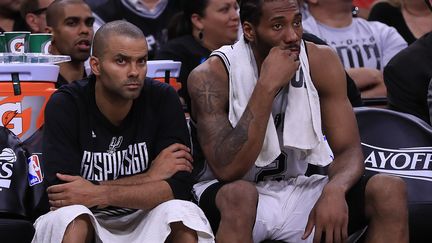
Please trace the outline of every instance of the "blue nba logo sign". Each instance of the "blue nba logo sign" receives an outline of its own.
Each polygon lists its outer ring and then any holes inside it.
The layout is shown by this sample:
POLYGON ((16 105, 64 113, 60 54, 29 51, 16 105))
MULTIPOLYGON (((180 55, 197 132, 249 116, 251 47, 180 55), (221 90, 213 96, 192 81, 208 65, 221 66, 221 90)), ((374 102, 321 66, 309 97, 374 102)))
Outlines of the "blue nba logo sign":
POLYGON ((36 155, 32 155, 32 156, 28 158, 28 177, 29 185, 32 186, 36 185, 42 182, 43 181, 43 177, 41 168, 38 156, 36 155))

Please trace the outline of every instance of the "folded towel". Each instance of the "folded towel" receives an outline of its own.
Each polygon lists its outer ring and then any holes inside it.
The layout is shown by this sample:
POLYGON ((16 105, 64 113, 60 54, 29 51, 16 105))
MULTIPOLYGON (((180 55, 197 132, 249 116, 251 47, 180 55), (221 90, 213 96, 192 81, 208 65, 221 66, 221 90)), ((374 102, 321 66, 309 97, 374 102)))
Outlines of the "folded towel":
POLYGON ((84 214, 89 217, 95 232, 95 242, 118 243, 129 242, 127 243, 142 242, 165 242, 171 230, 169 225, 174 222, 181 222, 189 228, 196 231, 199 243, 214 243, 214 236, 212 232, 210 224, 201 209, 194 203, 182 200, 170 200, 160 204, 149 211, 138 210, 129 215, 115 216, 95 216, 89 209, 82 205, 73 205, 60 208, 39 217, 34 224, 35 232, 32 243, 61 242, 63 238, 67 226, 74 223, 74 219, 79 216, 84 214))

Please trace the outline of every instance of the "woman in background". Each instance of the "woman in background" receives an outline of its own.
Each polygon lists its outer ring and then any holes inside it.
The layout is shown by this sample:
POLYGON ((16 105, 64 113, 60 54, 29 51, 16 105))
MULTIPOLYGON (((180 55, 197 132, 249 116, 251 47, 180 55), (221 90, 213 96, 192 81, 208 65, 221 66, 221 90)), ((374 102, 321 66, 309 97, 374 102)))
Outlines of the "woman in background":
POLYGON ((409 45, 428 32, 432 31, 432 13, 429 9, 425 0, 380 0, 372 8, 368 20, 371 21, 379 21, 395 28, 407 42, 409 45))
POLYGON ((221 46, 235 43, 238 37, 240 22, 238 11, 238 5, 236 0, 198 0, 194 1, 186 0, 183 3, 183 12, 172 19, 172 26, 175 28, 170 30, 169 37, 173 38, 166 43, 156 54, 155 59, 180 61, 182 64, 179 79, 182 85, 179 94, 186 106, 185 112, 190 111, 190 98, 187 91, 187 79, 190 72, 197 66, 206 60, 212 51, 221 47, 221 46))

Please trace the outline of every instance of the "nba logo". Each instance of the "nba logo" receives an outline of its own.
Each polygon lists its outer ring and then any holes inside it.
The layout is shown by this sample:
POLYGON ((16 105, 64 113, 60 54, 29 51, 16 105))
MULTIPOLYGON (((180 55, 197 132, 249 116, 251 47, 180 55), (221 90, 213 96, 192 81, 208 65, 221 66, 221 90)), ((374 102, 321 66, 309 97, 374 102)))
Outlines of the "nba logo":
POLYGON ((28 175, 29 185, 32 186, 36 185, 42 182, 43 181, 43 177, 41 168, 38 156, 36 155, 32 155, 32 156, 28 158, 28 175))

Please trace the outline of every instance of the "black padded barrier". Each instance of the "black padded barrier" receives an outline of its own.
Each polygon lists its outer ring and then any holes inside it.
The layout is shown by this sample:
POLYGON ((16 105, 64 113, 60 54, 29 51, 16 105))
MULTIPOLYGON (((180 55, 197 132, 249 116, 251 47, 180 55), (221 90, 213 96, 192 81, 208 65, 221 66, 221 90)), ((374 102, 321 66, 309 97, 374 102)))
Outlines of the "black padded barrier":
POLYGON ((412 115, 385 109, 365 107, 354 108, 358 124, 365 159, 366 173, 384 173, 394 175, 402 178, 406 182, 408 195, 410 243, 432 242, 432 231, 430 231, 430 225, 432 225, 432 127, 419 118, 412 115))

